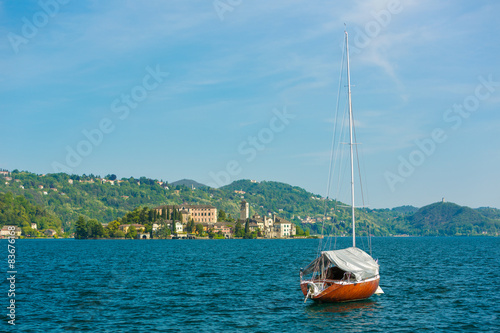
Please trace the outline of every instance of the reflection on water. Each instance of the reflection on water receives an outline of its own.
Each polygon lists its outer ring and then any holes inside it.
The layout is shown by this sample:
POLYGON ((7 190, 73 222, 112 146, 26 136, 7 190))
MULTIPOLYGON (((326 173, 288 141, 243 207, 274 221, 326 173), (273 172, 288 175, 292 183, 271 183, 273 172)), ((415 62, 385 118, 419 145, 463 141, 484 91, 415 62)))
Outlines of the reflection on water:
POLYGON ((380 322, 379 318, 384 308, 382 304, 384 300, 381 299, 376 296, 367 300, 363 300, 351 302, 339 303, 310 303, 303 308, 308 322, 312 322, 316 330, 321 331, 346 331, 346 327, 352 332, 365 332, 370 331, 379 326, 380 322))
POLYGON ((361 312, 371 312, 376 310, 378 306, 377 300, 372 299, 364 300, 350 302, 336 303, 325 303, 321 304, 317 303, 311 303, 305 307, 305 312, 309 315, 315 317, 319 314, 324 313, 347 313, 356 312, 357 316, 361 312))

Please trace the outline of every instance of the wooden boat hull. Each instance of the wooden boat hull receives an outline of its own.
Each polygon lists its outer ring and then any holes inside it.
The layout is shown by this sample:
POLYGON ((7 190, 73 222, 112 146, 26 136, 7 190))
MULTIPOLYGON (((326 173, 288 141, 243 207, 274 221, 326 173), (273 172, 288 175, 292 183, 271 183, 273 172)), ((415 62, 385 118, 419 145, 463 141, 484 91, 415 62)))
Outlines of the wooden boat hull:
MULTIPOLYGON (((308 295, 313 300, 319 302, 331 303, 336 302, 343 302, 366 299, 372 296, 379 286, 380 277, 376 275, 376 277, 358 282, 350 282, 334 280, 324 280, 328 287, 318 294, 314 296, 308 295)), ((301 283, 301 289, 306 298, 308 294, 308 285, 312 282, 324 282, 320 281, 303 280, 301 283)))

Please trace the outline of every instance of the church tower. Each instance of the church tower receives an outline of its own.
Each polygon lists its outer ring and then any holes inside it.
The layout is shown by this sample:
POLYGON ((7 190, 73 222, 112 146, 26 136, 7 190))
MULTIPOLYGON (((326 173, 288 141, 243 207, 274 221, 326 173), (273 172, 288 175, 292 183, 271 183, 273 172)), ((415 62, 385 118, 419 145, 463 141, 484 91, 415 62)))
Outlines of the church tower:
POLYGON ((249 217, 249 203, 244 200, 243 199, 240 205, 240 220, 243 221, 247 220, 249 217))

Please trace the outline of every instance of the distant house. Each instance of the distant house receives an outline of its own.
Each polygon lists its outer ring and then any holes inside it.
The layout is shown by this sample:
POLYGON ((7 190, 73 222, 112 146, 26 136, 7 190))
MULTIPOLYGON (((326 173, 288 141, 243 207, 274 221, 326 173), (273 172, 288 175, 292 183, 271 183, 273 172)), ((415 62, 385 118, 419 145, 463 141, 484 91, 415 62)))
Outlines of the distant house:
POLYGON ((295 224, 284 219, 276 217, 274 225, 275 229, 275 233, 277 237, 285 238, 288 237, 296 235, 296 228, 295 224))
POLYGON ((73 180, 72 179, 68 179, 68 183, 71 184, 73 184, 73 180))
POLYGON ((130 227, 133 226, 134 226, 137 232, 142 232, 145 230, 145 226, 140 224, 123 224, 125 225, 120 225, 119 228, 121 230, 125 233, 127 233, 130 227))
POLYGON ((35 230, 37 230, 37 224, 35 223, 31 223, 31 228, 35 230))
POLYGON ((7 176, 9 176, 10 172, 8 171, 0 171, 0 175, 7 176))
POLYGON ((176 221, 174 222, 175 224, 175 232, 178 233, 182 233, 184 231, 184 227, 182 223, 180 221, 176 221))
POLYGON ((231 238, 232 236, 233 227, 231 224, 223 222, 218 222, 214 224, 213 225, 213 229, 214 233, 218 233, 221 231, 225 238, 231 238))
POLYGON ((248 225, 250 231, 252 232, 257 231, 258 227, 259 229, 258 223, 254 222, 249 222, 248 225))
POLYGON ((0 236, 5 237, 13 236, 10 232, 14 231, 14 236, 17 236, 17 237, 21 236, 22 232, 21 228, 17 226, 9 225, 4 225, 0 231, 0 236))
POLYGON ((43 189, 45 187, 42 185, 38 185, 39 190, 40 189, 43 189))
POLYGON ((55 230, 51 229, 46 229, 44 232, 44 234, 50 237, 52 237, 58 234, 57 233, 55 230))

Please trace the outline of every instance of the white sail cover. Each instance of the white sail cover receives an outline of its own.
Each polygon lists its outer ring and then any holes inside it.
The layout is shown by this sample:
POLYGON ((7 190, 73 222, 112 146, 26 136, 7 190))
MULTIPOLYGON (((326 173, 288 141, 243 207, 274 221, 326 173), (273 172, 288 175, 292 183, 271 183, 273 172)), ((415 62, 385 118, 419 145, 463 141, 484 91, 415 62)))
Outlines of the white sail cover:
POLYGON ((368 279, 379 274, 379 266, 372 257, 362 250, 355 247, 351 247, 341 250, 325 251, 321 252, 321 256, 316 259, 303 270, 303 275, 311 274, 320 267, 327 267, 331 264, 347 272, 351 272, 355 277, 357 281, 368 279))

